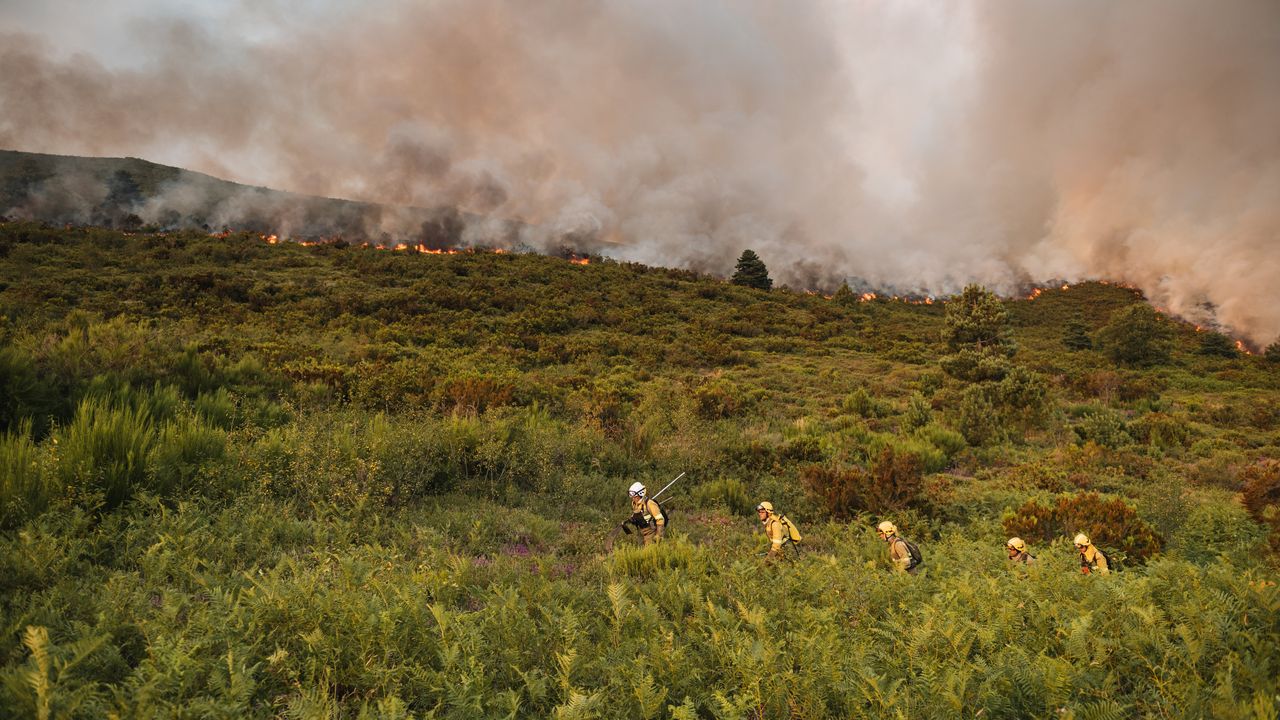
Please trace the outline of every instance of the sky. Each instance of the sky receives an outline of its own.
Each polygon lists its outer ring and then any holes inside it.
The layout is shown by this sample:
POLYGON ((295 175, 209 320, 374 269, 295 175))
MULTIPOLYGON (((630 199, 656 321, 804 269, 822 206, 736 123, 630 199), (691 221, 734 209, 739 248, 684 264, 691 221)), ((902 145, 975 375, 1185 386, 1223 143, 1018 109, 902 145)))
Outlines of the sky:
MULTIPOLYGON (((584 249, 626 260, 728 273, 742 248, 754 248, 780 283, 829 288, 850 277, 903 292, 945 295, 975 281, 1008 293, 1030 284, 1100 278, 1135 284, 1159 307, 1265 345, 1280 335, 1280 2, 1272 0, 1105 0, 973 1, 562 0, 172 1, 39 2, 0 0, 0 148, 52 153, 141 157, 247 183, 319 195, 427 206, 452 204, 482 216, 521 219, 537 229, 533 244, 570 236, 584 249)), ((466 237, 482 243, 490 229, 478 220, 466 237)))

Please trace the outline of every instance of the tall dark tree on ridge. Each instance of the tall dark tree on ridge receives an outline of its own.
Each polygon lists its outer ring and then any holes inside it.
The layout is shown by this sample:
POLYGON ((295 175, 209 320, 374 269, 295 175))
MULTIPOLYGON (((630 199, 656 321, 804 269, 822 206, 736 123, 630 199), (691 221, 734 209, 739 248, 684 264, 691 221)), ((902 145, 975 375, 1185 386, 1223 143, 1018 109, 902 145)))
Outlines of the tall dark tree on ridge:
POLYGON ((770 290, 774 281, 768 275, 767 267, 753 250, 745 249, 737 262, 735 272, 730 281, 734 284, 765 290, 770 290))

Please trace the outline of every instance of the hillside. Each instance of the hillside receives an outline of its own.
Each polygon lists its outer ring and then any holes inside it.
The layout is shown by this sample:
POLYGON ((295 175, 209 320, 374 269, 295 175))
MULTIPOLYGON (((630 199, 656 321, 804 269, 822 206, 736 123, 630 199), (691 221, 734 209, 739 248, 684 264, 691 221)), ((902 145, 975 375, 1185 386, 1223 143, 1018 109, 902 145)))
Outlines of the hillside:
POLYGON ((997 353, 956 343, 957 300, 929 304, 748 289, 685 271, 516 253, 409 254, 344 243, 268 244, 256 233, 139 232, 0 223, 0 621, 0 715, 19 717, 541 717, 676 718, 977 717, 1273 717, 1280 702, 1280 520, 1280 357, 1243 355, 1224 337, 1152 315, 1136 291, 1099 282, 1043 291, 968 319, 1000 326, 997 353), (684 471, 668 498, 672 529, 663 544, 641 548, 614 530, 629 513, 626 487, 637 480, 657 489, 684 471), (753 507, 770 499, 804 530, 804 552, 770 563, 753 507), (873 527, 887 517, 923 550, 919 574, 893 573, 873 527), (1071 536, 1085 530, 1118 565, 1110 575, 1081 575, 1071 536), (1130 363, 1116 350, 1147 331, 1167 343, 1130 363), (1037 565, 1009 564, 1004 541, 1014 533, 1029 540, 1037 565))
MULTIPOLYGON (((433 249, 457 246, 469 215, 450 207, 426 208, 402 207, 304 195, 226 181, 204 174, 134 158, 102 158, 52 155, 0 150, 0 217, 57 224, 96 225, 132 231, 182 228, 218 231, 229 229, 306 238, 343 238, 349 241, 384 243, 404 242, 421 243, 433 249)), ((501 223, 512 236, 518 228, 514 223, 501 223)))

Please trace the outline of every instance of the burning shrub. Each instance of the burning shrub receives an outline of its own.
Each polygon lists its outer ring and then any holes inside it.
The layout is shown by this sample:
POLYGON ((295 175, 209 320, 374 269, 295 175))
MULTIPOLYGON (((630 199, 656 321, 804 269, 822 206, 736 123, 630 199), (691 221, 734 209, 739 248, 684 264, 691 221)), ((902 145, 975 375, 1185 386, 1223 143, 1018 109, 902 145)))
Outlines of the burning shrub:
POLYGON ((1069 537, 1075 533, 1084 533, 1108 554, 1117 550, 1124 559, 1144 561, 1160 550, 1163 540, 1156 530, 1139 517, 1136 510, 1120 498, 1105 498, 1094 491, 1076 494, 1063 494, 1056 497, 1052 505, 1043 505, 1035 500, 1029 500, 1002 521, 1006 534, 1040 542, 1048 542, 1061 537, 1069 537))
POLYGON ((1243 471, 1242 503, 1255 521, 1269 528, 1269 538, 1272 548, 1280 551, 1280 460, 1266 460, 1250 466, 1243 471))

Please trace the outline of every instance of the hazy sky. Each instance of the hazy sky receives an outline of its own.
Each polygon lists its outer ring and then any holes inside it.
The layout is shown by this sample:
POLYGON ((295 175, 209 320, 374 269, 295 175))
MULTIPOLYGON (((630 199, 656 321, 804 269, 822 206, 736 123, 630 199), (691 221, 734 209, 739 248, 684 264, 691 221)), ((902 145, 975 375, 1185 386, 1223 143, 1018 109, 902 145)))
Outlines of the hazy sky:
POLYGON ((0 0, 0 147, 67 154, 133 155, 241 181, 310 193, 420 205, 455 203, 474 212, 526 219, 552 235, 570 233, 612 257, 726 272, 744 246, 757 249, 780 281, 810 286, 854 276, 907 290, 947 293, 974 279, 1007 291, 1027 282, 1102 277, 1136 283, 1158 304, 1197 320, 1211 317, 1262 344, 1280 332, 1280 3, 1270 0, 1128 0, 771 2, 767 0, 374 0, 370 2, 140 2, 60 3, 0 0))

